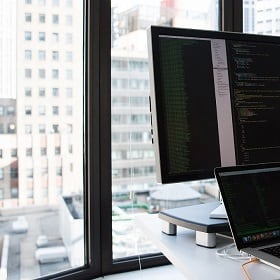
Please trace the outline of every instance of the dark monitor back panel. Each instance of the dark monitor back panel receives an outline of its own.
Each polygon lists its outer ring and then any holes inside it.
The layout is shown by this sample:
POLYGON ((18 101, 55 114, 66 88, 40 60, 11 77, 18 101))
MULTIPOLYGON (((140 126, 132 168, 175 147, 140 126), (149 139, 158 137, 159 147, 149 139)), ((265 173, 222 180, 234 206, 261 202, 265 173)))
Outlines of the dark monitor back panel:
POLYGON ((174 28, 152 26, 149 31, 149 57, 150 67, 152 126, 153 140, 155 144, 158 181, 165 183, 212 178, 214 168, 220 166, 277 161, 280 155, 280 135, 279 131, 280 101, 280 88, 279 84, 280 70, 276 62, 280 60, 280 38, 271 36, 265 36, 174 28))

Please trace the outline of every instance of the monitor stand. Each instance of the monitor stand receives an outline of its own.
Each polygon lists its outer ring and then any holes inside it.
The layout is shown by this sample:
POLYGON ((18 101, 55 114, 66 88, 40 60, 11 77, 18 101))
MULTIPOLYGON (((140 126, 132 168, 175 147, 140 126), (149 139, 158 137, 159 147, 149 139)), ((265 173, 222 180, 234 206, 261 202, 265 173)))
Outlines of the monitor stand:
POLYGON ((179 226, 195 230, 196 234, 196 244, 205 247, 212 248, 216 246, 216 233, 225 234, 230 237, 230 230, 228 222, 226 219, 222 219, 210 218, 210 213, 219 206, 222 202, 211 202, 213 203, 208 203, 196 205, 164 210, 159 213, 159 217, 162 221, 162 232, 169 235, 177 235, 177 226, 179 226))

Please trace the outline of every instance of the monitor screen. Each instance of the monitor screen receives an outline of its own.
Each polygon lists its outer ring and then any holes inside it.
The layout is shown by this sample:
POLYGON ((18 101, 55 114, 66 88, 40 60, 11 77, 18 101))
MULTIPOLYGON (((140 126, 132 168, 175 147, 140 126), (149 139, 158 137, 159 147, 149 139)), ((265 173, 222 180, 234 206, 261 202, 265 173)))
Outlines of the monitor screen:
POLYGON ((277 64, 280 59, 280 38, 271 36, 176 28, 152 26, 148 31, 148 38, 151 92, 152 133, 156 154, 156 162, 157 178, 159 182, 166 183, 213 178, 215 167, 232 165, 279 161, 280 155, 280 88, 280 68, 277 64))

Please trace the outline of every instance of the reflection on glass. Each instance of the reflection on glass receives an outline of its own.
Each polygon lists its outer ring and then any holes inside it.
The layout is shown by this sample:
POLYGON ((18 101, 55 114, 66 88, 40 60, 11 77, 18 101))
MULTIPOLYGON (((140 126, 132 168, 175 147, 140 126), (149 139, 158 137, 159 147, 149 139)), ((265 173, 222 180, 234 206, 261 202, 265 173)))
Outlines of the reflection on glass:
POLYGON ((65 1, 57 1, 57 5, 46 5, 47 1, 8 1, 0 0, 1 39, 0 48, 0 152, 0 279, 32 279, 84 265, 83 186, 83 103, 83 1, 73 1, 73 5, 66 5, 65 1), (67 6, 67 17, 71 18, 71 26, 65 27, 65 23, 58 21, 58 15, 65 15, 65 6, 67 6), (72 35, 75 29, 74 39, 68 44, 58 44, 58 38, 72 35), (66 79, 65 75, 59 75, 59 71, 63 73, 74 70, 71 79, 66 79), (72 60, 67 62, 67 69, 63 58, 69 53, 73 54, 72 60), (71 108, 75 105, 75 115, 66 111, 65 108, 71 108), (57 15, 54 25, 51 20, 53 15, 57 15), (71 92, 71 96, 68 95, 64 92, 71 92), (65 93, 58 96, 58 92, 65 93), (73 147, 69 153, 69 146, 73 147))
MULTIPOLYGON (((129 0, 131 1, 117 0, 111 2, 112 27, 111 40, 111 60, 112 116, 112 156, 113 230, 112 234, 113 240, 113 259, 132 256, 140 254, 157 252, 157 250, 134 223, 135 216, 140 213, 155 213, 164 208, 186 205, 194 202, 187 199, 183 201, 175 200, 171 201, 163 199, 169 190, 166 186, 161 186, 156 183, 154 150, 151 141, 151 125, 149 103, 149 72, 146 29, 151 25, 159 25, 218 30, 218 5, 219 1, 213 0, 194 1, 176 0, 172 1, 162 0, 145 1, 129 0)), ((195 194, 196 203, 212 200, 217 196, 217 188, 210 181, 203 184, 191 183, 181 186, 181 191, 185 188, 195 194)))

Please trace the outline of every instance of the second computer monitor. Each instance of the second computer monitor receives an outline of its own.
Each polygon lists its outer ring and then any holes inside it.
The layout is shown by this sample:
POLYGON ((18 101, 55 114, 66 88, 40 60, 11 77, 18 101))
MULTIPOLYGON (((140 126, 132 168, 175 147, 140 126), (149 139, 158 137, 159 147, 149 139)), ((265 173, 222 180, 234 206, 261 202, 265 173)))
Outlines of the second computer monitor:
POLYGON ((153 139, 156 150, 156 157, 158 181, 165 183, 209 178, 213 177, 213 169, 218 166, 279 161, 280 154, 280 68, 277 64, 280 60, 280 38, 272 36, 251 35, 247 34, 153 26, 148 30, 151 91, 152 127, 153 139))

